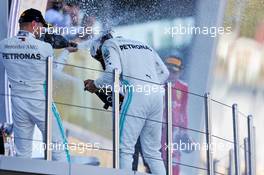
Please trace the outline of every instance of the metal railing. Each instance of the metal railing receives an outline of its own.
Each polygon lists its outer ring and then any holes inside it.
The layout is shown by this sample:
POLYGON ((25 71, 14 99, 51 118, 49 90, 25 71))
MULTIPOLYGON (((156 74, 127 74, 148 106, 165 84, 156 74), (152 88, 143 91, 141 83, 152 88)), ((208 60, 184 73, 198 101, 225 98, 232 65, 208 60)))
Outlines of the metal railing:
MULTIPOLYGON (((211 102, 212 100, 209 93, 206 93, 203 97, 205 101, 205 116, 206 138, 206 144, 209 146, 206 152, 207 162, 207 175, 213 175, 216 173, 214 169, 214 162, 212 150, 211 146, 212 144, 212 129, 211 116, 212 118, 211 109, 211 102)), ((238 105, 233 103, 232 107, 233 129, 234 138, 233 142, 234 146, 234 159, 235 165, 234 169, 236 175, 241 175, 240 163, 241 165, 240 158, 240 154, 239 149, 240 151, 239 135, 238 112, 238 105)), ((247 124, 248 132, 248 138, 245 138, 246 142, 245 142, 246 170, 248 169, 248 175, 254 175, 253 171, 252 162, 253 157, 252 154, 254 152, 252 142, 252 132, 253 130, 252 117, 251 114, 248 118, 248 126, 247 124)), ((172 130, 173 126, 172 121, 172 89, 171 82, 166 84, 166 96, 167 128, 167 141, 168 145, 172 145, 173 140, 172 139, 172 130)), ((167 175, 173 175, 172 166, 172 148, 173 147, 169 146, 167 152, 168 159, 167 162, 167 175)), ((115 71, 115 81, 119 82, 119 78, 117 76, 115 71)), ((117 118, 115 121, 115 125, 119 124, 117 118)), ((116 146, 115 149, 119 149, 116 146)), ((116 153, 115 156, 119 156, 116 153)), ((119 104, 114 104, 118 105, 119 108, 119 104)), ((116 143, 116 140, 113 142, 116 143)))
POLYGON ((172 165, 173 165, 172 157, 173 149, 172 151, 173 139, 173 131, 172 110, 172 85, 170 81, 166 86, 166 104, 167 122, 167 139, 166 139, 169 146, 167 150, 168 163, 167 166, 167 173, 168 175, 172 175, 173 173, 172 165))
MULTIPOLYGON (((219 137, 212 134, 212 121, 213 117, 212 112, 212 101, 216 102, 211 97, 209 93, 202 95, 196 94, 192 92, 186 92, 179 89, 176 89, 185 93, 191 94, 203 99, 205 112, 204 114, 205 124, 205 132, 189 128, 182 128, 198 133, 205 134, 205 138, 208 148, 206 151, 206 168, 186 164, 179 162, 173 162, 172 157, 173 151, 171 145, 173 145, 173 128, 176 127, 180 128, 183 126, 175 126, 172 121, 173 116, 172 109, 172 92, 174 90, 171 83, 166 83, 166 104, 167 122, 160 122, 162 124, 166 124, 167 142, 169 146, 167 150, 167 174, 172 175, 173 173, 172 167, 176 164, 180 166, 184 166, 201 170, 206 171, 208 175, 219 174, 225 174, 217 171, 214 167, 215 163, 213 151, 211 147, 212 143, 212 138, 216 138, 219 137)), ((114 87, 112 111, 107 111, 100 109, 59 102, 54 102, 58 104, 75 107, 108 112, 112 112, 113 118, 113 150, 102 148, 100 149, 113 152, 113 168, 119 169, 119 163, 120 165, 119 157, 120 153, 119 144, 120 137, 119 132, 119 117, 120 112, 119 109, 119 72, 116 70, 112 72, 114 81, 113 82, 114 87)), ((233 140, 228 140, 220 137, 218 138, 233 145, 233 149, 229 150, 229 172, 235 172, 235 174, 240 175, 241 173, 240 164, 241 166, 240 156, 241 156, 239 151, 241 147, 239 142, 238 113, 238 108, 236 104, 231 107, 223 103, 219 102, 220 105, 225 106, 231 109, 230 116, 233 120, 233 140), (235 161, 235 164, 231 163, 235 161)), ((248 135, 244 143, 244 152, 246 161, 245 162, 246 172, 250 175, 255 175, 255 147, 253 118, 250 114, 247 118, 247 125, 248 135)), ((48 58, 47 67, 47 72, 46 93, 47 97, 46 106, 46 126, 47 130, 46 137, 46 144, 48 148, 52 141, 52 122, 51 117, 52 89, 52 62, 48 58)), ((45 160, 52 160, 52 155, 51 150, 46 148, 45 153, 45 160)), ((102 72, 101 70, 92 69, 74 65, 64 64, 66 66, 71 66, 83 69, 90 69, 90 70, 102 72)), ((128 114, 129 117, 140 118, 142 116, 132 116, 128 114)), ((24 138, 16 138, 20 140, 24 138)), ((158 122, 154 120, 151 122, 158 122)))
POLYGON ((119 156, 120 152, 119 145, 120 136, 119 132, 120 130, 119 117, 120 119, 119 112, 119 73, 117 69, 115 69, 113 73, 114 73, 114 84, 113 101, 113 113, 114 119, 113 126, 114 130, 113 145, 113 164, 113 168, 115 168, 119 169, 119 156))
POLYGON ((241 171, 240 170, 240 157, 239 148, 240 150, 239 145, 240 147, 239 140, 239 132, 238 132, 239 130, 238 125, 239 127, 238 122, 238 113, 237 104, 235 104, 232 106, 233 122, 233 126, 234 142, 234 151, 235 167, 235 173, 236 175, 240 175, 241 171))
POLYGON ((45 119, 46 125, 46 132, 45 141, 46 139, 45 159, 50 161, 51 159, 52 161, 52 151, 50 148, 50 146, 52 142, 52 100, 53 94, 52 96, 53 78, 53 65, 52 58, 50 57, 48 57, 46 65, 47 65, 46 74, 46 81, 47 79, 46 86, 46 121, 45 119))
POLYGON ((211 147, 210 145, 212 145, 212 131, 211 115, 211 102, 210 95, 211 94, 207 93, 205 95, 205 118, 206 136, 206 142, 208 146, 207 153, 206 151, 207 163, 207 171, 208 175, 213 175, 214 173, 213 161, 213 157, 211 147))

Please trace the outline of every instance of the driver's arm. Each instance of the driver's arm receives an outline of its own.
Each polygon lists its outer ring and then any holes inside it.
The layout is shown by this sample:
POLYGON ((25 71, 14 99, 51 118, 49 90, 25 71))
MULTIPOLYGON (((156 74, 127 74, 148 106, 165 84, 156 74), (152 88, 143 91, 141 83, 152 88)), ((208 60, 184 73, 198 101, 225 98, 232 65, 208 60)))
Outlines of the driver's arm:
POLYGON ((104 44, 102 47, 102 54, 105 65, 105 71, 101 74, 99 78, 94 81, 95 86, 98 88, 102 87, 106 87, 108 85, 112 85, 113 81, 113 73, 114 69, 118 69, 120 74, 122 71, 121 65, 119 52, 117 50, 114 46, 104 44))

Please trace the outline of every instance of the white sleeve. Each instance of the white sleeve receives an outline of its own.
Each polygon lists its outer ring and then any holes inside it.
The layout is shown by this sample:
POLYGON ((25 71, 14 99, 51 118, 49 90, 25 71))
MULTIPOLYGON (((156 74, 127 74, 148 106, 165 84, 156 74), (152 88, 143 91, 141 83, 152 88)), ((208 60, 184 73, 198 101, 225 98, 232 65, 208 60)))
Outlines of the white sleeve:
POLYGON ((45 43, 44 48, 45 48, 44 53, 47 57, 53 57, 53 69, 57 69, 55 70, 61 72, 63 70, 64 66, 64 65, 67 61, 69 57, 69 51, 66 49, 63 50, 57 58, 56 60, 54 57, 54 50, 50 44, 49 43, 45 43))
POLYGON ((161 84, 165 83, 167 80, 169 76, 169 74, 170 74, 168 69, 160 57, 156 52, 154 55, 155 59, 156 67, 157 74, 161 84))
POLYGON ((65 65, 64 65, 67 61, 69 57, 69 51, 66 49, 64 49, 60 54, 57 59, 54 59, 54 69, 56 69, 58 71, 62 71, 65 65))
POLYGON ((94 81, 95 85, 97 88, 104 87, 111 85, 112 85, 113 81, 113 73, 114 69, 118 69, 120 74, 122 71, 119 53, 115 47, 111 46, 106 46, 105 43, 102 47, 102 53, 106 69, 105 70, 100 76, 99 78, 94 81))

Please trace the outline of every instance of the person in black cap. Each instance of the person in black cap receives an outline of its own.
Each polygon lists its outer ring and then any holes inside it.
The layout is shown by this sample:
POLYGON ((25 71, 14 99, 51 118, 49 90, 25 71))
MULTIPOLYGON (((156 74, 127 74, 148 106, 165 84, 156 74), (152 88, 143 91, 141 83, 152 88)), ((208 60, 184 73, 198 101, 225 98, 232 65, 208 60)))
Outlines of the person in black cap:
POLYGON ((20 26, 20 30, 25 30, 34 34, 36 38, 40 38, 41 31, 43 27, 48 27, 48 25, 42 15, 40 11, 32 8, 23 12, 20 17, 19 22, 20 26))
MULTIPOLYGON (((31 8, 23 12, 19 20, 20 28, 17 36, 5 39, 0 42, 0 61, 5 67, 12 92, 11 103, 12 101, 12 115, 14 123, 15 149, 17 156, 22 157, 30 158, 32 153, 32 142, 35 124, 39 128, 43 136, 43 141, 45 138, 45 109, 46 101, 45 103, 46 71, 46 63, 47 59, 53 59, 54 52, 52 46, 48 43, 39 40, 42 28, 48 26, 40 11, 31 8)), ((60 145, 59 149, 53 149, 52 159, 62 161, 66 160, 66 155, 68 155, 67 149, 63 149, 63 145, 67 142, 64 135, 62 126, 56 123, 60 121, 60 117, 55 105, 52 108, 53 115, 52 138, 52 142, 60 145)), ((59 58, 57 58, 57 62, 65 62, 69 53, 77 50, 78 49, 69 47, 64 50, 59 58)), ((57 64, 53 67, 58 68, 57 64)))
MULTIPOLYGON (((188 84, 181 80, 180 79, 182 73, 184 68, 183 63, 183 55, 179 52, 175 51, 173 54, 165 58, 165 62, 170 72, 169 80, 172 84, 172 112, 173 134, 173 146, 172 144, 173 150, 172 154, 173 168, 172 166, 173 175, 180 175, 180 167, 179 163, 181 162, 181 154, 182 152, 186 153, 190 153, 194 151, 194 146, 191 144, 194 142, 193 138, 189 135, 187 130, 189 123, 189 117, 187 112, 188 104, 188 93, 189 89, 188 84), (187 148, 181 149, 181 143, 185 144, 187 148)), ((167 136, 166 125, 163 125, 162 132, 162 156, 166 165, 167 159, 167 153, 166 138, 167 136)), ((164 115, 163 122, 165 123, 167 122, 166 117, 167 117, 165 112, 164 115)))

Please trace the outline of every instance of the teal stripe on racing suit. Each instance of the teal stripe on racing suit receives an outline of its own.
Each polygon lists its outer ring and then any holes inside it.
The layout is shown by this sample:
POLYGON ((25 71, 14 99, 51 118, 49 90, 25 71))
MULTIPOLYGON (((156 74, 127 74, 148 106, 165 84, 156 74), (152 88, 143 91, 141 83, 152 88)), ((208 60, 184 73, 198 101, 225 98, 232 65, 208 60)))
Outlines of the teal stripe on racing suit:
POLYGON ((123 131, 125 119, 126 119, 127 112, 132 100, 132 92, 130 88, 128 81, 124 80, 122 82, 123 85, 128 86, 129 86, 128 90, 127 88, 128 97, 121 111, 120 124, 120 143, 121 141, 122 131, 123 131))
MULTIPOLYGON (((52 112, 55 117, 56 120, 59 127, 60 131, 63 141, 63 145, 67 147, 66 148, 65 151, 68 163, 72 162, 71 161, 71 159, 68 147, 68 142, 64 132, 64 126, 63 128, 61 117, 54 102, 52 102, 52 112)), ((44 93, 46 96, 46 82, 44 82, 43 89, 44 89, 44 93)))

